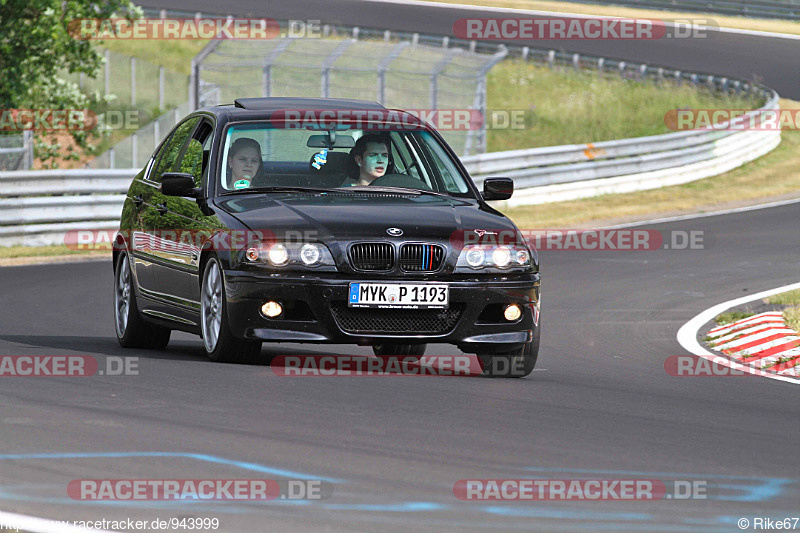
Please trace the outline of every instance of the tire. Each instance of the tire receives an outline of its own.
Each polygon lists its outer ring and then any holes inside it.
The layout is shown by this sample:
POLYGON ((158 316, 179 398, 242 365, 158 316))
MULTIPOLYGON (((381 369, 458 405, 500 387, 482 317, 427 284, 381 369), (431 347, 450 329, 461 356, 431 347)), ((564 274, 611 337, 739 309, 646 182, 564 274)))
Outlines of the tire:
POLYGON ((115 267, 114 306, 115 330, 119 344, 125 348, 136 348, 163 349, 169 342, 171 330, 167 328, 146 322, 140 315, 136 299, 135 282, 131 273, 130 264, 126 251, 119 254, 115 267))
POLYGON ((228 318, 224 286, 224 277, 217 256, 213 256, 205 263, 201 287, 201 329, 205 353, 210 360, 217 362, 242 363, 249 363, 254 362, 259 358, 261 349, 261 341, 236 338, 230 330, 228 318))
POLYGON ((379 345, 373 345, 373 351, 375 355, 382 356, 404 356, 402 357, 415 356, 420 357, 424 355, 428 344, 381 344, 379 345))
POLYGON ((478 353, 483 370, 483 374, 489 377, 517 378, 527 376, 532 373, 538 358, 540 333, 541 321, 535 330, 534 338, 531 342, 520 345, 515 348, 507 350, 497 350, 490 353, 478 353))

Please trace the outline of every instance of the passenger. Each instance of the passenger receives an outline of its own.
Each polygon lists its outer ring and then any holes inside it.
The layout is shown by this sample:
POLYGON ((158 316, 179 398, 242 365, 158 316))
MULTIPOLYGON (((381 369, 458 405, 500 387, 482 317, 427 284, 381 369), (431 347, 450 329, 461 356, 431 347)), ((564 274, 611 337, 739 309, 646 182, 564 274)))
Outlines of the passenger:
POLYGON ((351 176, 356 182, 351 185, 360 186, 370 185, 374 180, 392 172, 392 164, 389 152, 389 140, 384 136, 376 134, 367 134, 358 139, 355 145, 351 150, 350 154, 356 167, 351 176))
POLYGON ((259 143, 255 140, 251 138, 240 138, 233 142, 229 152, 227 164, 228 168, 229 183, 236 189, 242 189, 250 187, 252 182, 261 172, 263 162, 259 143))

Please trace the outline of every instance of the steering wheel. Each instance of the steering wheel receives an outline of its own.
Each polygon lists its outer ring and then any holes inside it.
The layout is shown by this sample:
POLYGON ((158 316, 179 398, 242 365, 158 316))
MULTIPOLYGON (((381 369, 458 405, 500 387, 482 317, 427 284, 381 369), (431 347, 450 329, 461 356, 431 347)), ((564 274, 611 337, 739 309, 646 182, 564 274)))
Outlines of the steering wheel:
POLYGON ((413 189, 432 191, 430 187, 419 179, 403 174, 387 174, 378 178, 377 178, 370 183, 370 186, 378 186, 401 187, 413 189))

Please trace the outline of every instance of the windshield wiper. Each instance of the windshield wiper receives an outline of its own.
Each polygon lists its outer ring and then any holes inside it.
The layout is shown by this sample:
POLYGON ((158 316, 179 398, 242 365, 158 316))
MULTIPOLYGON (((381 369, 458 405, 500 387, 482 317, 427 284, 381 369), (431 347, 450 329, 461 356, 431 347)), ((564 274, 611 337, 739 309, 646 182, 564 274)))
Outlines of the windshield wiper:
POLYGON ((417 195, 425 194, 446 197, 450 195, 434 191, 404 187, 384 186, 353 186, 348 188, 350 190, 371 192, 390 193, 409 193, 417 195))

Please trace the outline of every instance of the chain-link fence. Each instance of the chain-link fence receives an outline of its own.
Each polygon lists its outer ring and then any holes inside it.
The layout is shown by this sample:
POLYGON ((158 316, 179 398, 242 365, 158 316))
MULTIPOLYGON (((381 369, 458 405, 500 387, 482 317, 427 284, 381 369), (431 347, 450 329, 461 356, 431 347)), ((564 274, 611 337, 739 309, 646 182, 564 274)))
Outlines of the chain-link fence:
POLYGON ((33 162, 33 131, 26 130, 18 134, 0 134, 0 170, 28 170, 32 168, 33 162))
POLYGON ((88 166, 92 168, 142 168, 165 135, 185 116, 190 112, 188 102, 184 103, 161 115, 155 120, 146 125, 131 136, 120 141, 108 150, 91 161, 88 166))
MULTIPOLYGON (((388 38, 381 40, 359 40, 357 32, 344 36, 330 35, 323 39, 287 38, 268 41, 222 40, 212 41, 193 61, 191 104, 193 108, 230 102, 237 98, 278 96, 340 98, 376 101, 387 107, 417 110, 476 110, 485 116, 486 100, 486 76, 491 67, 506 55, 505 48, 493 54, 481 54, 464 48, 426 45, 409 39, 388 38), (199 93, 204 85, 218 88, 211 99, 203 99, 199 93)), ((442 131, 448 142, 461 155, 486 151, 485 125, 477 128, 442 131)))
POLYGON ((113 94, 118 98, 111 105, 115 108, 138 109, 150 116, 178 106, 187 100, 189 79, 187 75, 172 71, 160 66, 141 59, 110 51, 104 50, 104 64, 94 79, 83 74, 75 73, 62 73, 62 78, 68 81, 77 83, 84 92, 89 93, 96 92, 103 96, 113 94))

